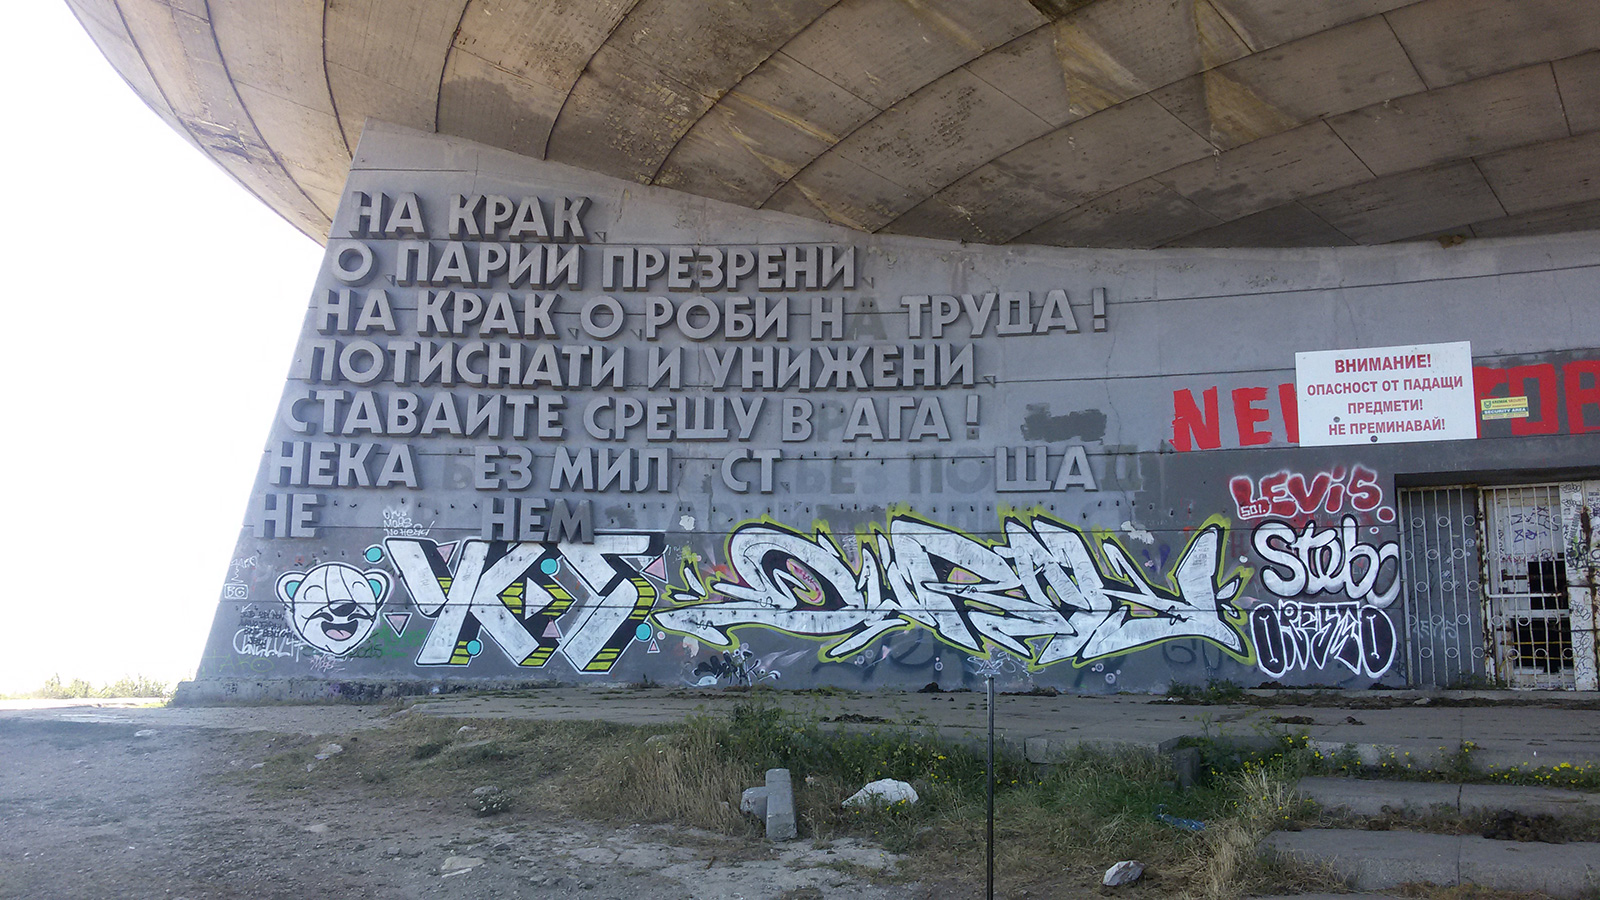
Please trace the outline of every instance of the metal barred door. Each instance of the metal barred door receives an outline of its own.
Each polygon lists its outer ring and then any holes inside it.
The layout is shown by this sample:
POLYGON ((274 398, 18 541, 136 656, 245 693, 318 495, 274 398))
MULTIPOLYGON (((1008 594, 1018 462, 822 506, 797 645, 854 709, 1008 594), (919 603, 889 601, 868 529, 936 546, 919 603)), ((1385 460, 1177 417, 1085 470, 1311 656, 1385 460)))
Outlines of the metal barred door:
POLYGON ((1404 489, 1399 492, 1408 682, 1415 687, 1458 687, 1482 683, 1486 678, 1480 555, 1478 493, 1474 487, 1404 489))
POLYGON ((1511 687, 1529 689, 1572 689, 1576 685, 1560 485, 1547 484, 1489 488, 1483 490, 1483 506, 1486 529, 1486 566, 1488 607, 1497 674, 1511 687))

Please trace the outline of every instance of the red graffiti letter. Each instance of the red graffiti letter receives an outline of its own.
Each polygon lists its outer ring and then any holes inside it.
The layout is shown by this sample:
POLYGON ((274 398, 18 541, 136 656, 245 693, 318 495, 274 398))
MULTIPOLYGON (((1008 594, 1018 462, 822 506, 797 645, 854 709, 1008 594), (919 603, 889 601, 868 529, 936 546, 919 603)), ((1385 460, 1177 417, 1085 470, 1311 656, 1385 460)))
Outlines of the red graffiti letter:
POLYGON ((1187 389, 1174 391, 1173 399, 1174 403, 1173 434, 1172 442, 1175 449, 1181 452, 1187 452, 1197 446, 1201 449, 1218 449, 1220 445, 1220 419, 1218 413, 1218 387, 1212 387, 1203 391, 1204 413, 1197 407, 1192 393, 1187 389))
POLYGON ((1269 443, 1271 439, 1271 432, 1260 432, 1255 428, 1255 424, 1269 419, 1269 411, 1254 405, 1265 400, 1267 390, 1263 387, 1235 388, 1231 394, 1235 420, 1240 446, 1251 446, 1269 443))
POLYGON ((1285 383, 1278 386, 1278 393, 1281 410, 1285 425, 1287 441, 1292 444, 1299 444, 1297 396, 1294 383, 1285 383))
MULTIPOLYGON (((1527 365, 1507 369, 1507 376, 1510 381, 1513 396, 1534 393, 1528 390, 1528 381, 1536 384, 1539 418, 1511 419, 1511 434, 1519 436, 1557 434, 1561 428, 1558 416, 1557 380, 1554 366, 1550 364, 1527 365)), ((1533 399, 1530 395, 1530 408, 1533 399)))
POLYGON ((1378 473, 1360 464, 1353 467, 1348 487, 1348 495, 1351 506, 1358 511, 1367 512, 1377 508, 1382 503, 1383 491, 1377 482, 1378 473))
POLYGON ((1590 406, 1600 406, 1600 360, 1583 360, 1568 363, 1564 368, 1564 381, 1568 431, 1574 435, 1600 430, 1600 425, 1588 425, 1585 420, 1585 407, 1590 406), (1590 387, 1583 387, 1584 375, 1589 375, 1590 387))

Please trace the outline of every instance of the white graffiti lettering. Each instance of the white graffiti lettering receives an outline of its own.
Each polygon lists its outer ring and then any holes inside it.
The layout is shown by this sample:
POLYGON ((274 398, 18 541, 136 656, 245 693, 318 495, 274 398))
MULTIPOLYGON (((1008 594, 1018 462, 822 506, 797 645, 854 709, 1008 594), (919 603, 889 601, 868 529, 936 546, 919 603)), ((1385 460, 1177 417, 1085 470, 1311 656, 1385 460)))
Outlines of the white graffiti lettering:
POLYGON ((443 547, 435 541, 392 537, 383 542, 418 611, 434 621, 415 662, 418 666, 467 665, 486 647, 482 637, 489 637, 517 666, 542 667, 558 649, 579 673, 609 673, 628 642, 636 639, 657 596, 657 589, 641 569, 661 555, 664 539, 661 534, 596 533, 592 544, 471 540, 443 547))
POLYGON ((1387 541, 1375 546, 1361 541, 1356 517, 1346 514, 1337 528, 1322 528, 1310 521, 1298 533, 1289 523, 1270 520, 1258 526, 1251 537, 1254 549, 1269 565, 1262 573, 1262 583, 1277 596, 1287 598, 1325 594, 1340 594, 1376 607, 1388 607, 1400 591, 1400 553, 1397 541, 1387 541))
POLYGON ((1250 623, 1260 670, 1276 678, 1294 670, 1322 670, 1336 661, 1354 674, 1378 677, 1387 672, 1394 662, 1397 644, 1395 627, 1384 611, 1358 602, 1326 603, 1304 603, 1289 601, 1276 606, 1260 605, 1251 610, 1250 623))
POLYGON ((859 541, 860 563, 853 567, 838 544, 822 531, 813 537, 767 522, 740 527, 729 539, 727 558, 738 580, 713 582, 707 595, 687 605, 655 612, 655 620, 663 627, 722 649, 734 646, 731 629, 755 624, 802 636, 838 638, 822 654, 827 661, 842 661, 893 630, 922 625, 949 643, 980 655, 996 647, 1043 666, 1069 659, 1078 664, 1184 637, 1208 640, 1242 659, 1249 657, 1243 613, 1232 604, 1242 585, 1240 577, 1222 578, 1223 528, 1213 524, 1201 529, 1180 557, 1166 587, 1152 584, 1117 541, 1103 539, 1096 556, 1080 531, 1047 518, 1005 520, 1005 543, 990 545, 912 516, 897 516, 872 540, 859 541))

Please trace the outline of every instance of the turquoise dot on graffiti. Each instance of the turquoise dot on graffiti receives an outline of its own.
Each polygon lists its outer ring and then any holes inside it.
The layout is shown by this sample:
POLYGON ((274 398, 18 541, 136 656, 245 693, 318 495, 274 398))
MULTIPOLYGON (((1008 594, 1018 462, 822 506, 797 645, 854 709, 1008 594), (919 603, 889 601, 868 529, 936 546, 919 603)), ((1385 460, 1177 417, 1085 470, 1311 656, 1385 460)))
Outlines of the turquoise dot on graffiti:
POLYGON ((552 558, 547 558, 540 562, 540 568, 543 573, 547 575, 554 575, 559 571, 560 565, 559 560, 552 558))
POLYGON ((467 642, 466 649, 470 657, 471 656, 476 656, 481 652, 482 648, 481 642, 477 640, 471 640, 467 642))
POLYGON ((374 545, 366 549, 364 556, 367 561, 371 563, 377 563, 383 559, 383 550, 379 545, 374 545))
POLYGON ((636 640, 641 641, 647 641, 651 639, 652 635, 652 626, 642 623, 637 626, 635 634, 636 640))

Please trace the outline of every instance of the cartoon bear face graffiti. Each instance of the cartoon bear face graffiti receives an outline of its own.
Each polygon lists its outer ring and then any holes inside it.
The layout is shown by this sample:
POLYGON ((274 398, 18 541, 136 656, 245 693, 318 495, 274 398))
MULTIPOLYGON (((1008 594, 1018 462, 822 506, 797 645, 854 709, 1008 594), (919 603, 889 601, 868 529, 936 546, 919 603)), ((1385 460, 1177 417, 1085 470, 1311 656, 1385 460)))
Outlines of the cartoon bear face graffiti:
POLYGON ((341 563, 328 563, 316 567, 305 573, 286 572, 276 581, 276 595, 286 606, 288 620, 302 640, 311 646, 337 656, 346 654, 367 639, 376 622, 378 611, 390 589, 390 576, 379 570, 362 571, 341 563))

